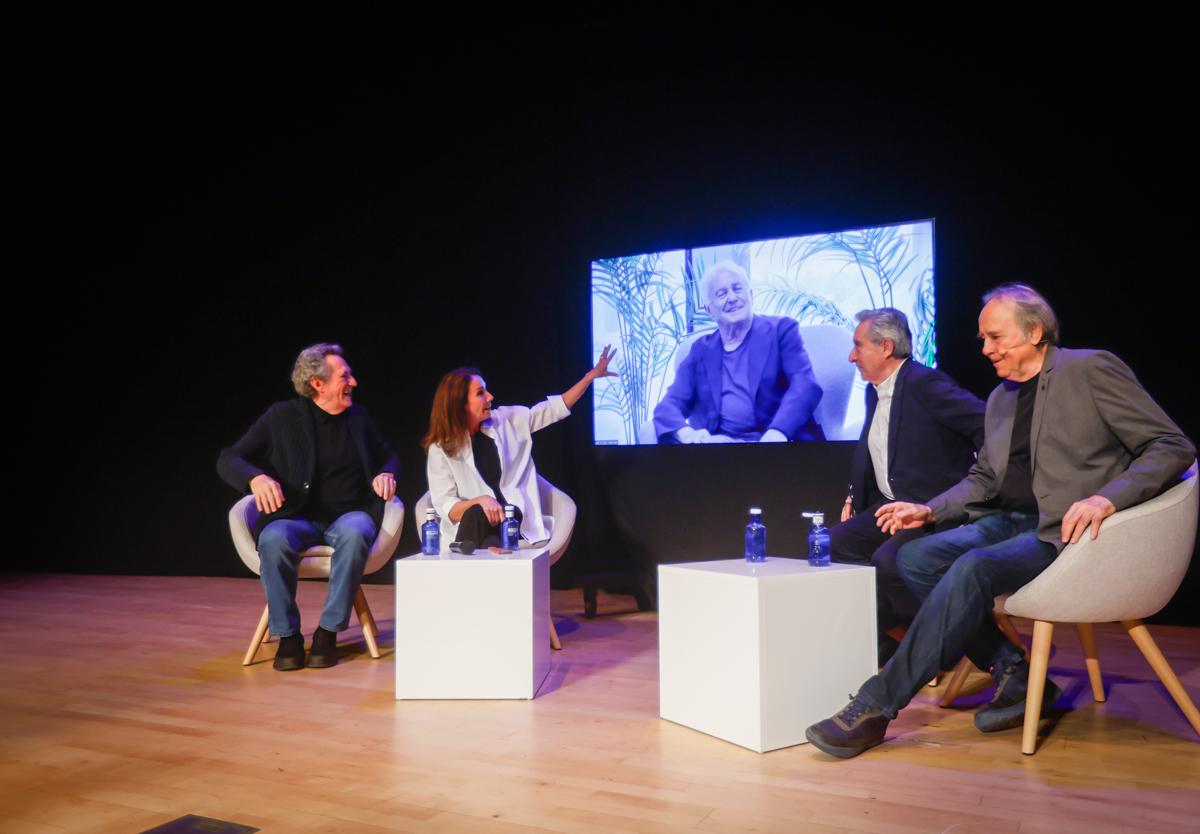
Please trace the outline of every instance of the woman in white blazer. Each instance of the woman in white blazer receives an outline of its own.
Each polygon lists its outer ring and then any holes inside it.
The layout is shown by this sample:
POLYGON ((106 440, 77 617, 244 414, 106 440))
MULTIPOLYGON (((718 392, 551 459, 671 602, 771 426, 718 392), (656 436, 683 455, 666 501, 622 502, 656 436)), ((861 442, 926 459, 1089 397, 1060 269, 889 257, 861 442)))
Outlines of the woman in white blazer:
POLYGON ((572 407, 595 379, 617 375, 607 369, 615 354, 606 345, 596 365, 571 388, 529 408, 522 406, 492 407, 493 398, 478 368, 462 367, 449 372, 441 379, 433 400, 429 431, 422 442, 427 454, 427 474, 432 505, 440 515, 443 542, 471 542, 479 548, 499 543, 499 526, 504 516, 503 503, 515 506, 523 540, 539 543, 549 540, 554 519, 543 516, 538 495, 537 475, 532 456, 532 433, 568 416, 572 407))

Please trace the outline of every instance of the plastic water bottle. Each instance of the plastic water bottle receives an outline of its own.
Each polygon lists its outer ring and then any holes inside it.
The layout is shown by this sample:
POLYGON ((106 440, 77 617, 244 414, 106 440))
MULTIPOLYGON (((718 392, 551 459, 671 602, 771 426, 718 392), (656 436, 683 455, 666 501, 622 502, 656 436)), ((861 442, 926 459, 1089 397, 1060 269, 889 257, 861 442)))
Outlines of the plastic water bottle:
POLYGON ((426 519, 421 528, 422 555, 437 555, 440 551, 440 526, 437 519, 436 509, 426 509, 426 519))
POLYGON ((505 517, 501 525, 501 547, 510 550, 517 550, 520 546, 520 527, 518 522, 515 517, 515 509, 513 505, 504 505, 505 517))
POLYGON ((761 520, 762 510, 758 507, 749 508, 750 520, 745 529, 745 558, 747 562, 757 563, 766 561, 766 527, 761 520))
POLYGON ((805 512, 801 514, 813 521, 808 537, 808 561, 811 566, 827 566, 831 564, 830 549, 830 538, 828 530, 824 525, 824 514, 820 512, 805 512))

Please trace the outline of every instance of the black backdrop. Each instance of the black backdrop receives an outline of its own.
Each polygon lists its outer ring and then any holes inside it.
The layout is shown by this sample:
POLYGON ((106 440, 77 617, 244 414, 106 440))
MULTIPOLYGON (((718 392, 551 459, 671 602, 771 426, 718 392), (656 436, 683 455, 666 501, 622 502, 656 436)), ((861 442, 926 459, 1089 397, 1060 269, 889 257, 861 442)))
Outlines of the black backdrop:
MULTIPOLYGON (((17 241, 7 289, 10 334, 10 502, 20 509, 20 569, 246 576, 229 543, 224 513, 235 496, 214 474, 214 457, 271 402, 289 395, 287 375, 297 348, 320 339, 344 343, 360 383, 359 396, 402 456, 399 492, 410 508, 425 487, 420 440, 436 380, 453 365, 480 364, 500 402, 531 403, 574 382, 588 366, 591 257, 785 235, 935 216, 941 366, 982 397, 995 383, 974 339, 979 294, 1001 280, 1028 280, 1059 308, 1066 345, 1114 349, 1193 438, 1200 435, 1190 400, 1196 291, 1196 38, 1190 25, 1015 39, 941 41, 769 24, 647 31, 599 18, 573 26, 436 27, 389 15, 337 17, 264 9, 160 11, 151 17, 42 19, 15 25, 10 70, 17 241)), ((554 576, 563 585, 580 572, 737 552, 746 505, 764 503, 774 552, 794 551, 805 533, 799 509, 836 509, 843 494, 849 445, 732 449, 593 449, 588 396, 572 418, 537 437, 538 468, 577 499, 582 509, 573 546, 554 576)), ((1200 584, 1196 567, 1164 618, 1195 623, 1200 584)), ((416 550, 414 524, 407 523, 401 550, 416 550)))

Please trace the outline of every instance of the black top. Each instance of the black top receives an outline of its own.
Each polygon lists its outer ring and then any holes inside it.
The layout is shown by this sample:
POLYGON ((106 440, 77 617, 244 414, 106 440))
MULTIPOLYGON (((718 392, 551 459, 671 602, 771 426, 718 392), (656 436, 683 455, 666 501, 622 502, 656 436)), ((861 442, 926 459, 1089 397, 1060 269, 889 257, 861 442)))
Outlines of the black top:
POLYGON ((1037 514, 1038 506, 1032 490, 1031 453, 1031 438, 1032 418, 1039 375, 1019 384, 1018 400, 1013 425, 1008 464, 997 498, 1000 510, 1037 514))
POLYGON ((364 481, 362 464, 349 430, 345 412, 335 415, 327 412, 308 399, 314 423, 316 444, 316 466, 310 501, 309 515, 312 521, 330 523, 346 512, 365 510, 370 498, 364 481))
MULTIPOLYGON (((232 445, 222 450, 217 459, 217 469, 223 480, 242 493, 247 493, 249 481, 260 474, 268 474, 281 484, 286 501, 275 513, 255 514, 251 528, 256 540, 265 526, 278 518, 309 518, 311 487, 316 471, 316 433, 315 422, 307 398, 295 397, 274 404, 232 445)), ((362 406, 355 403, 342 415, 360 463, 364 490, 368 492, 366 509, 378 527, 384 515, 384 501, 370 489, 371 478, 382 472, 401 473, 398 460, 362 406)))
POLYGON ((487 486, 493 491, 497 500, 502 504, 508 503, 504 497, 500 488, 501 466, 497 447, 493 439, 481 431, 472 435, 472 447, 475 465, 477 470, 487 486))

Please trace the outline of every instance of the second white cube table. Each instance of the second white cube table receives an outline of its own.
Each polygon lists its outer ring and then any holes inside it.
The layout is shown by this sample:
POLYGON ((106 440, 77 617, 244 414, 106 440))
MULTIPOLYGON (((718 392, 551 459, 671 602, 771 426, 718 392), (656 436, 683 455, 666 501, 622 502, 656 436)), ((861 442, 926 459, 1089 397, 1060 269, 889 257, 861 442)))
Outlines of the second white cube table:
POLYGON ((415 555, 396 561, 395 608, 395 682, 397 699, 532 699, 550 670, 550 650, 547 626, 550 617, 549 554, 545 547, 535 547, 504 555, 481 551, 468 555, 446 552, 435 556, 415 555))
POLYGON ((773 557, 762 563, 749 563, 742 559, 663 565, 658 568, 660 687, 660 717, 760 752, 803 743, 806 727, 835 713, 868 677, 876 673, 877 647, 874 568, 839 564, 813 568, 806 561, 773 557))

